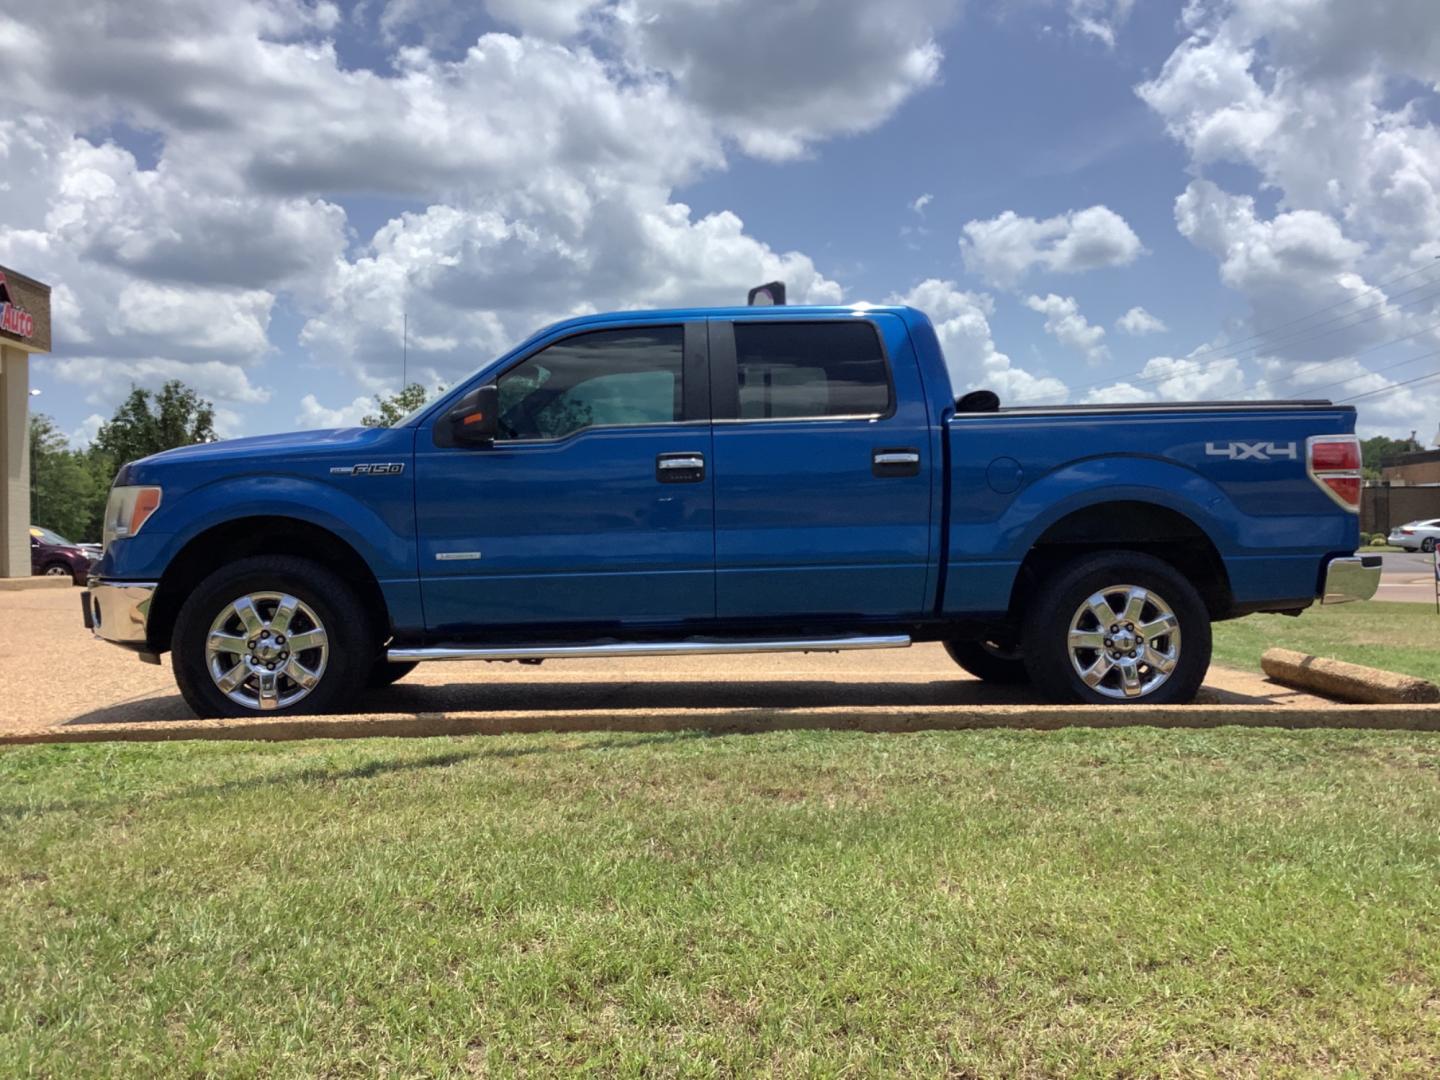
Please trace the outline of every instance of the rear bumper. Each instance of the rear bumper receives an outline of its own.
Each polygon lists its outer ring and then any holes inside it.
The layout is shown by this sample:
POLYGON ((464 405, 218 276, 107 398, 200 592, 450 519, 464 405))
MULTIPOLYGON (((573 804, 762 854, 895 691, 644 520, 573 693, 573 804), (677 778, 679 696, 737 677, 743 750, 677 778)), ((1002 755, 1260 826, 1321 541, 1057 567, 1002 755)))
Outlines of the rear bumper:
POLYGON ((1380 584, 1382 561, 1380 555, 1358 555, 1333 559, 1326 568, 1321 600, 1323 604, 1333 604, 1373 598, 1380 584))
POLYGON ((92 578, 89 589, 81 595, 85 625, 98 637, 104 640, 137 649, 145 649, 148 613, 156 586, 154 582, 109 582, 92 578))

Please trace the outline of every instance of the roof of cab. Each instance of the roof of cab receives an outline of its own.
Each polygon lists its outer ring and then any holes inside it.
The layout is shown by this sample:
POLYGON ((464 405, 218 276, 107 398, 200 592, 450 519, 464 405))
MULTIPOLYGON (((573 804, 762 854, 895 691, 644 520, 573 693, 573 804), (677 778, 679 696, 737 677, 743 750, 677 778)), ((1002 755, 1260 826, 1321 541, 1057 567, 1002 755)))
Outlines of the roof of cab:
POLYGON ((531 337, 537 337, 568 329, 612 322, 664 320, 690 321, 707 318, 783 318, 799 316, 861 317, 879 313, 895 314, 904 317, 924 316, 917 309, 899 305, 856 304, 852 305, 808 305, 701 307, 606 312, 573 317, 547 326, 531 337))

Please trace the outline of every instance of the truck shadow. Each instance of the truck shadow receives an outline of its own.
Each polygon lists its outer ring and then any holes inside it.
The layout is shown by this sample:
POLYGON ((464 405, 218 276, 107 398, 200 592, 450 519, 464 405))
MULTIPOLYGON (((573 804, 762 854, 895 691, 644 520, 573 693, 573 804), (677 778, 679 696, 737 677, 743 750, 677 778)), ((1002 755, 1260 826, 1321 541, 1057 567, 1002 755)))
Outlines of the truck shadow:
MULTIPOLYGON (((659 711, 702 709, 808 709, 830 707, 887 707, 1044 705, 1044 701, 1029 686, 1002 686, 966 679, 917 682, 805 680, 738 682, 675 681, 621 681, 400 683, 364 694, 353 710, 366 716, 398 716, 443 713, 567 712, 579 715, 620 710, 659 711)), ((121 724, 194 719, 193 715, 178 694, 134 699, 72 717, 65 725, 121 724)), ((1208 704, 1264 704, 1269 699, 1204 687, 1196 701, 1208 704)), ((612 716, 601 725, 612 730, 616 725, 612 716)))

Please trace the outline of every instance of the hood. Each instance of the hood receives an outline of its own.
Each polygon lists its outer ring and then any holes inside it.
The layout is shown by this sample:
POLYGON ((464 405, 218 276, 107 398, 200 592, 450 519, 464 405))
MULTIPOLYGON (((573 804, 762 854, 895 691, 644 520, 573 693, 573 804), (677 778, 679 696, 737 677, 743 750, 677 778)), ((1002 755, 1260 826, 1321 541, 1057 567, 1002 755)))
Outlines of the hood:
POLYGON ((359 455, 361 460, 371 454, 406 454, 413 446, 414 428, 353 428, 317 430, 239 438, 175 448, 126 464, 115 480, 119 484, 163 483, 182 478, 200 476, 212 478, 231 470, 249 471, 253 468, 272 468, 277 463, 298 464, 338 457, 348 462, 359 455))
POLYGON ((213 459, 228 456, 262 456, 273 454, 323 452, 330 449, 341 450, 359 449, 383 439, 391 430, 386 428, 353 427, 340 429, 324 429, 237 438, 174 448, 136 461, 133 465, 151 465, 213 459))

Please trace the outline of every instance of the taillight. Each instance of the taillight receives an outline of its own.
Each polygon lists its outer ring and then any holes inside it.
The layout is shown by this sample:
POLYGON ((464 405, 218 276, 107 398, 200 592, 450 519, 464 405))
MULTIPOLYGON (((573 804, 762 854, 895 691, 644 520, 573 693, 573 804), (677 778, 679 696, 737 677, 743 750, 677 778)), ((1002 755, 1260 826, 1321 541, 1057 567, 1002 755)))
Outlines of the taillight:
POLYGON ((1307 441, 1307 470, 1312 479, 1336 502, 1347 510, 1358 513, 1361 501, 1362 479, 1362 455, 1358 438, 1352 435, 1311 436, 1307 441))

